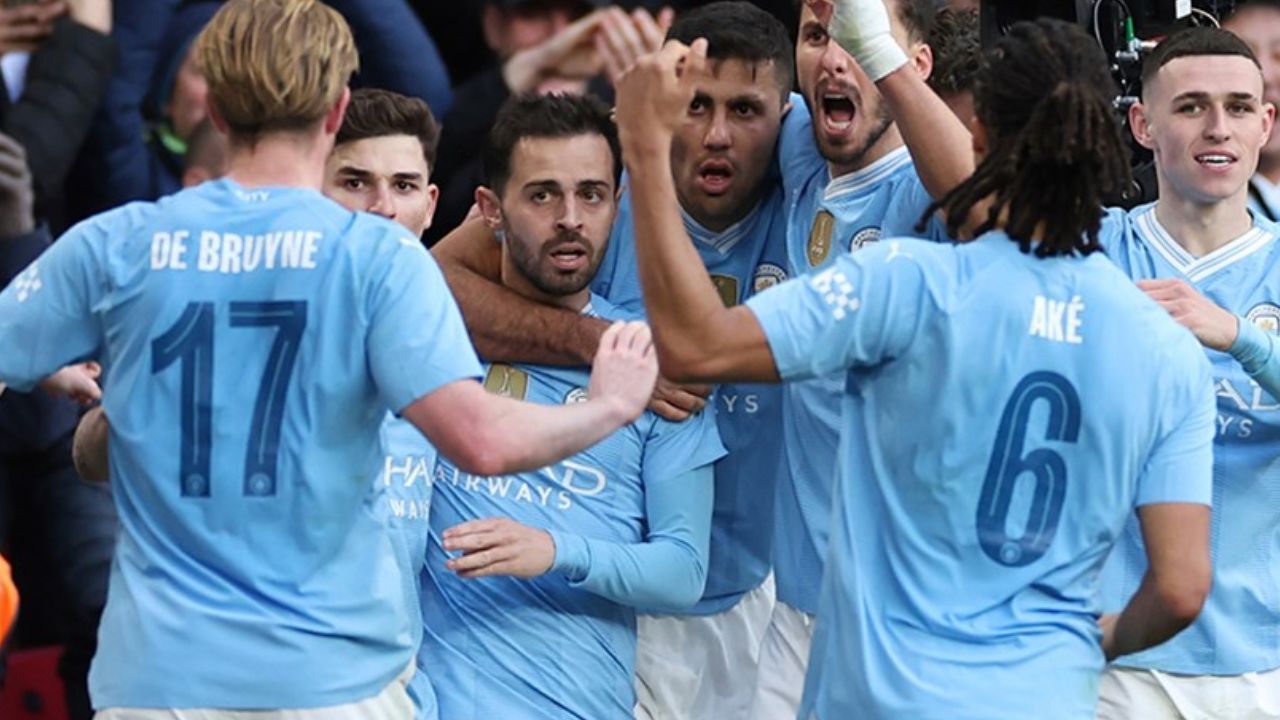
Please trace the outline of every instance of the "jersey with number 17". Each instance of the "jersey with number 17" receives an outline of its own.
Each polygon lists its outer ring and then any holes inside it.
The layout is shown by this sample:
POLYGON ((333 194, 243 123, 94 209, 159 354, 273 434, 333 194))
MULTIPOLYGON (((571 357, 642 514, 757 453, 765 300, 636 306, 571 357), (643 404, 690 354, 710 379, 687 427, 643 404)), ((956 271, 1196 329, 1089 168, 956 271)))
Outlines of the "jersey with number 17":
POLYGON ((998 231, 961 246, 894 239, 840 258, 826 270, 762 294, 747 303, 761 322, 781 375, 786 381, 843 370, 840 466, 826 568, 801 717, 892 719, 1092 719, 1103 658, 1099 644, 1097 578, 1105 557, 1137 505, 1161 502, 1210 502, 1214 407, 1209 366, 1193 337, 1129 282, 1101 252, 1084 258, 1036 258, 998 231))
POLYGON ((384 219, 346 211, 313 190, 286 188, 247 189, 225 180, 100 215, 74 227, 0 295, 0 378, 23 387, 80 356, 98 356, 105 366, 104 406, 112 425, 109 466, 122 527, 90 681, 94 707, 297 708, 346 704, 375 695, 406 669, 414 653, 411 616, 388 534, 366 502, 370 472, 378 462, 378 429, 388 409, 398 411, 444 384, 480 374, 480 367, 440 272, 417 240, 384 219))

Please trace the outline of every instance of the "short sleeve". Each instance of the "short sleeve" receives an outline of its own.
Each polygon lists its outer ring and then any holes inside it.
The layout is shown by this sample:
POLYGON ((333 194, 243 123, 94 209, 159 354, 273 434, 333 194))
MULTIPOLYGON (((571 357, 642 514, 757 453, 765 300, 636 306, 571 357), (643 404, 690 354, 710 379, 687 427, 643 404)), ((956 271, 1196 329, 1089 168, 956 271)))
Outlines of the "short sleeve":
POLYGON ((793 280, 749 300, 747 304, 760 322, 782 378, 788 381, 816 377, 855 367, 871 366, 893 358, 905 351, 916 337, 930 292, 916 254, 939 248, 918 240, 892 239, 841 257, 829 269, 793 280))
POLYGON ((465 329, 460 312, 437 264, 418 240, 405 236, 389 243, 395 250, 379 250, 380 263, 376 265, 369 293, 369 329, 366 347, 375 384, 388 406, 398 413, 416 400, 447 384, 463 379, 480 377, 482 369, 465 329))
POLYGON ((1213 453, 1216 416, 1216 399, 1213 386, 1211 367, 1204 354, 1188 335, 1182 347, 1171 348, 1165 366, 1167 371, 1178 374, 1168 378, 1161 397, 1164 403, 1160 416, 1160 435, 1139 477, 1136 502, 1137 506, 1169 502, 1212 504, 1213 453), (1171 350, 1182 350, 1177 355, 1171 350))
POLYGON ((107 219, 93 218, 74 227, 16 276, 0 295, 0 380, 19 390, 25 390, 61 367, 90 355, 100 347, 102 339, 101 323, 95 312, 106 293, 109 283, 100 254, 109 235, 107 219))
POLYGON ((667 478, 681 475, 689 471, 715 462, 726 454, 718 431, 714 409, 709 405, 707 409, 686 421, 678 423, 656 418, 645 445, 642 467, 646 484, 653 477, 667 478))

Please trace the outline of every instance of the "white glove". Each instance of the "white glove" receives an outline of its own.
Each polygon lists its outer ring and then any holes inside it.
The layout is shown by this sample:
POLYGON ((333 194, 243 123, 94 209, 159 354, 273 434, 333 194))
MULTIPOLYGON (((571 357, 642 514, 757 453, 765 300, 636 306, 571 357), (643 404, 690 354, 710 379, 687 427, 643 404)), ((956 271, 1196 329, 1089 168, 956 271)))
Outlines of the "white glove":
POLYGON ((883 0, 833 0, 834 7, 829 27, 830 36, 854 58, 862 69, 872 80, 877 82, 909 62, 907 55, 891 34, 890 18, 883 0))

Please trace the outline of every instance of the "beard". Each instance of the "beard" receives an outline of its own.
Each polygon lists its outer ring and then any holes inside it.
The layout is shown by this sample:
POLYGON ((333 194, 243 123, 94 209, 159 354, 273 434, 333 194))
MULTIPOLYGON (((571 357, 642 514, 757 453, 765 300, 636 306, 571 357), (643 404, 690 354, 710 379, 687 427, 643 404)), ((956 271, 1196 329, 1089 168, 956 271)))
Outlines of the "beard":
POLYGON ((813 129, 815 141, 823 158, 834 165, 845 166, 859 166, 873 146, 883 137, 893 123, 893 118, 883 103, 877 107, 875 114, 871 118, 873 123, 862 142, 850 149, 844 149, 829 147, 822 139, 818 125, 814 124, 813 129))
POLYGON ((518 271, 540 292, 550 296, 564 296, 576 294, 587 287, 594 278, 603 254, 582 234, 571 231, 561 231, 551 238, 535 245, 524 241, 507 225, 504 232, 511 257, 518 271), (552 253, 566 243, 574 243, 585 249, 588 254, 587 262, 578 270, 568 271, 555 268, 550 259, 552 253))

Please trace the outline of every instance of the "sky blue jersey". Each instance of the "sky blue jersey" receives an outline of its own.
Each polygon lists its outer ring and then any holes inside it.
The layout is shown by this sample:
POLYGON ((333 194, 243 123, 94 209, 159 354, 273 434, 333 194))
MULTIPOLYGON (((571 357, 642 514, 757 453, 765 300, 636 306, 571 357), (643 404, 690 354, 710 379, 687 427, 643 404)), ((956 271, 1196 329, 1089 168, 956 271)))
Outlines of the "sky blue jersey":
MULTIPOLYGON (((780 162, 788 206, 787 254, 789 275, 795 277, 830 267, 839 257, 876 243, 882 236, 919 235, 913 229, 932 201, 917 175, 906 147, 898 148, 860 171, 833 179, 814 141, 810 116, 802 98, 793 95, 793 108, 785 120, 780 141, 780 162)), ((793 607, 814 615, 817 609, 816 589, 821 579, 831 513, 832 491, 836 467, 843 375, 837 374, 787 384, 784 388, 783 415, 784 476, 777 486, 774 559, 778 598, 793 607)), ((936 222, 929 227, 930 238, 942 235, 936 222)))
MULTIPOLYGON (((418 662, 435 689, 442 719, 470 720, 497 718, 580 718, 587 720, 632 718, 636 606, 662 606, 682 596, 690 606, 701 594, 705 577, 712 499, 711 465, 725 453, 716 432, 713 410, 681 424, 669 423, 650 413, 584 452, 536 472, 490 478, 468 475, 441 456, 434 467, 430 530, 421 590, 426 631, 418 662), (464 521, 505 516, 529 526, 549 530, 556 544, 556 560, 550 572, 532 580, 503 577, 463 580, 447 569, 440 533, 464 521)), ((521 365, 490 365, 484 385, 493 392, 544 404, 562 404, 584 400, 589 377, 585 369, 521 365)), ((626 316, 601 298, 594 298, 588 311, 612 320, 626 316)))
POLYGON ((1099 252, 1085 258, 1036 259, 997 231, 962 246, 893 239, 840 259, 824 270, 749 301, 762 326, 782 377, 788 381, 843 372, 840 470, 830 544, 801 717, 955 719, 1093 718, 1098 674, 1102 667, 1096 577, 1136 504, 1176 501, 1208 503, 1214 416, 1210 370, 1193 337, 1139 291, 1099 252), (1098 361, 1124 353, 1125 365, 1098 361))
MULTIPOLYGON (((781 466, 781 389, 778 385, 728 384, 717 386, 712 402, 716 410, 720 435, 729 454, 715 464, 715 494, 710 561, 704 599, 688 613, 711 614, 727 610, 764 581, 770 571, 773 525, 773 499, 781 466)), ((685 213, 684 224, 726 305, 736 305, 786 279, 785 222, 781 188, 769 193, 749 215, 721 233, 711 232, 685 213)), ((644 312, 629 194, 624 194, 606 255, 592 288, 612 303, 637 314, 644 312)))
MULTIPOLYGON (((1261 386, 1233 354, 1202 349, 1212 364, 1217 402, 1211 547, 1215 574, 1210 594, 1197 620, 1173 639, 1151 650, 1118 659, 1118 664, 1185 674, 1231 675, 1280 668, 1280 511, 1280 400, 1261 386)), ((1242 336, 1253 331, 1274 338, 1280 334, 1280 227, 1257 216, 1250 232, 1206 256, 1194 259, 1161 227, 1151 204, 1126 212, 1111 211, 1103 237, 1109 256, 1133 279, 1182 278, 1213 302, 1239 316, 1242 336)), ((1139 585, 1147 566, 1139 525, 1133 520, 1103 573, 1104 603, 1108 611, 1120 610, 1139 585)))
POLYGON ((406 667, 414 651, 408 614, 387 533, 367 504, 369 470, 377 460, 379 422, 388 409, 399 410, 446 383, 478 375, 480 368, 443 278, 416 238, 384 219, 348 212, 311 189, 246 188, 222 179, 152 203, 131 204, 75 226, 0 295, 0 379, 24 388, 70 361, 94 355, 105 364, 104 408, 111 422, 109 471, 122 526, 90 681, 95 707, 291 708, 343 704, 375 695, 406 667))

